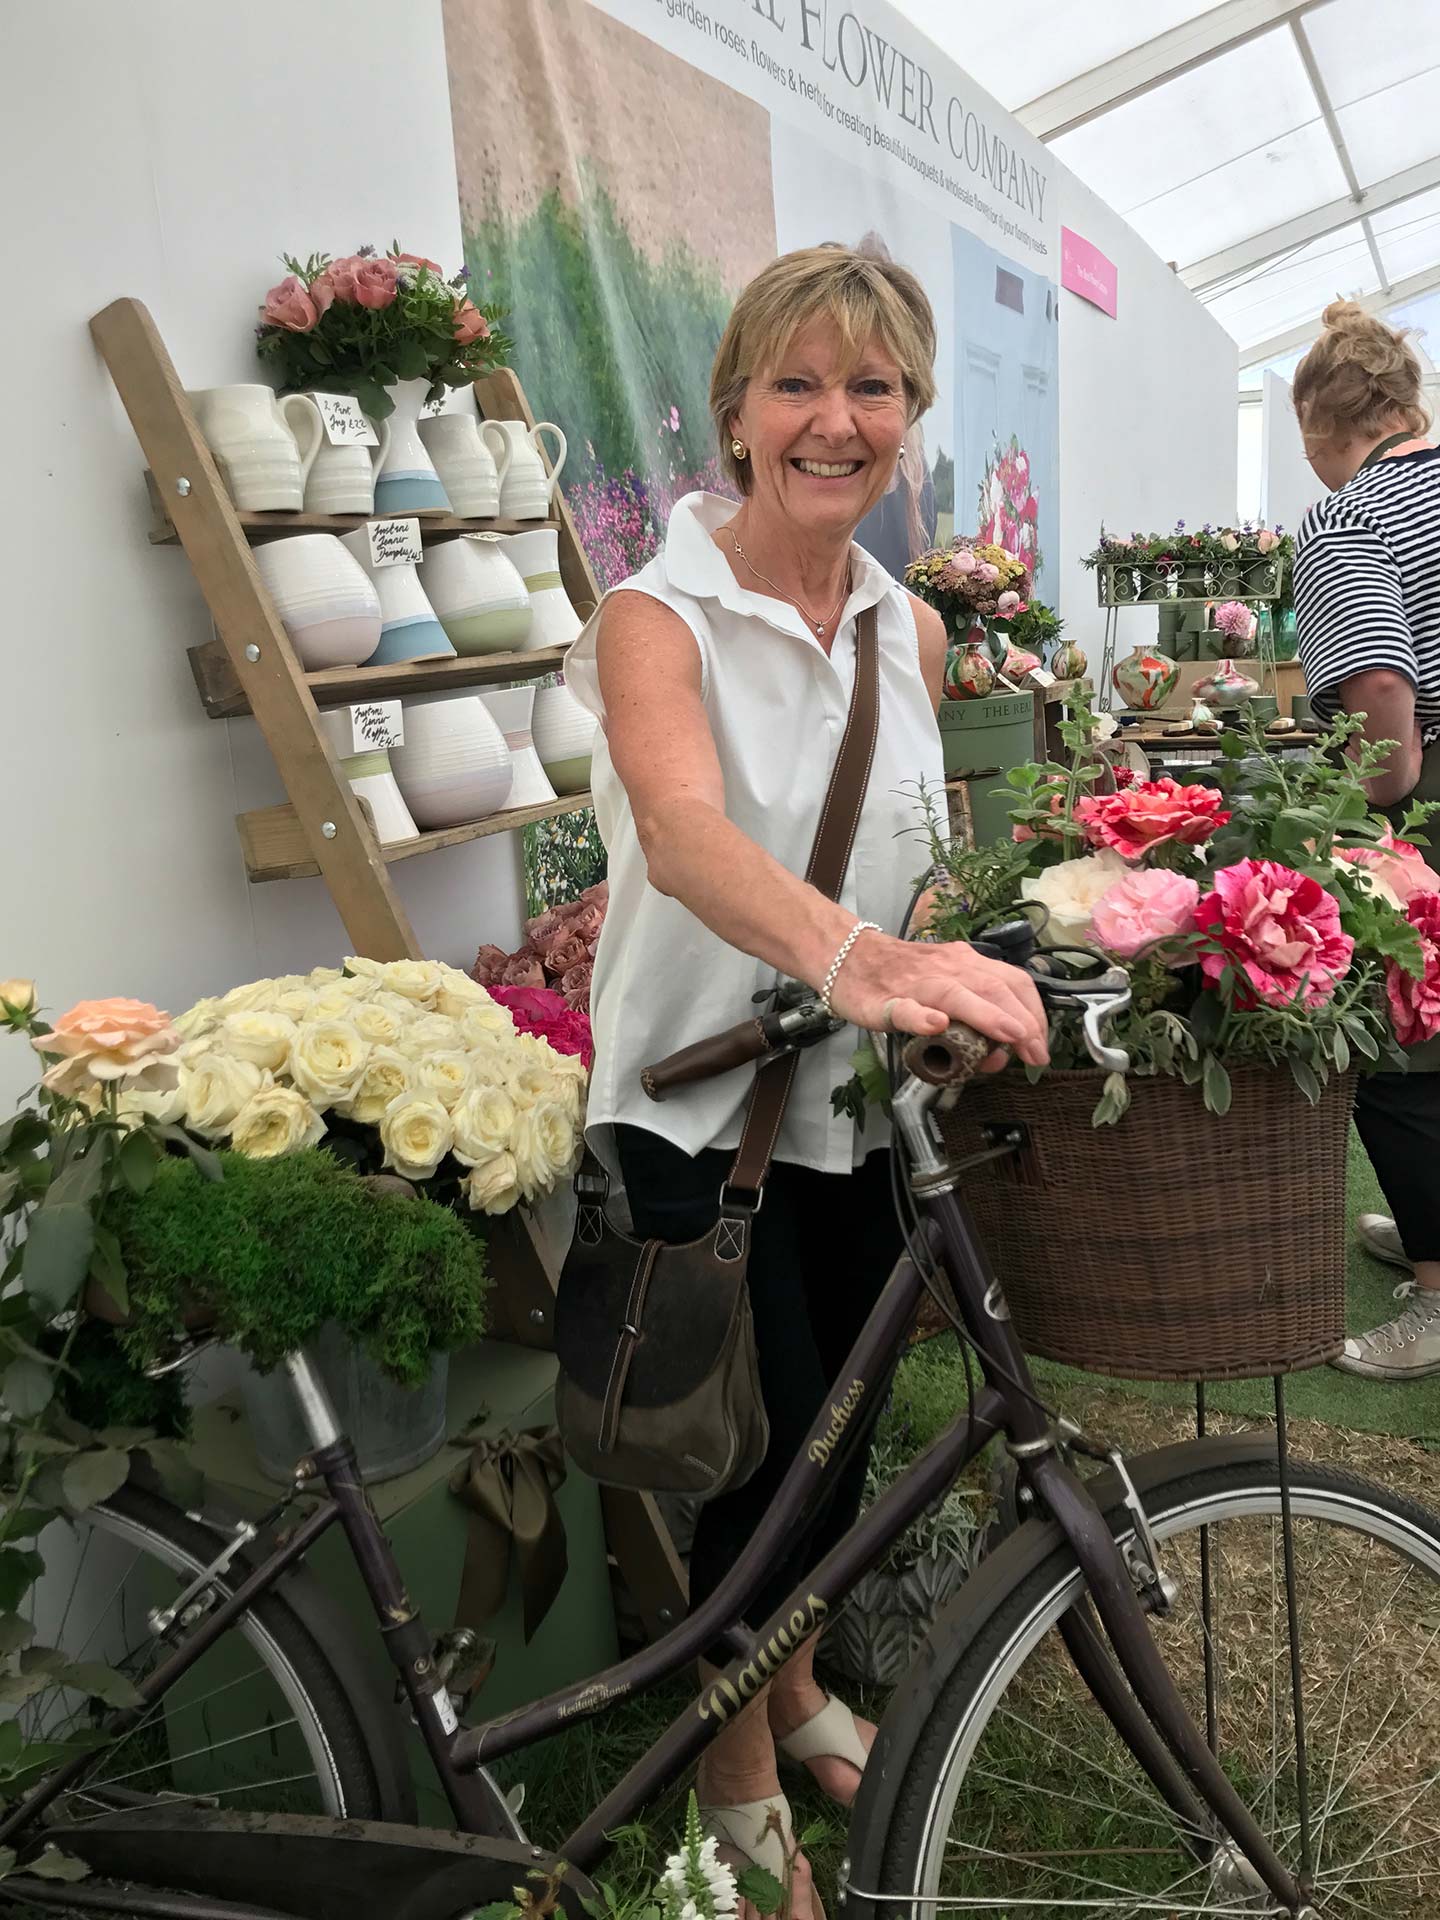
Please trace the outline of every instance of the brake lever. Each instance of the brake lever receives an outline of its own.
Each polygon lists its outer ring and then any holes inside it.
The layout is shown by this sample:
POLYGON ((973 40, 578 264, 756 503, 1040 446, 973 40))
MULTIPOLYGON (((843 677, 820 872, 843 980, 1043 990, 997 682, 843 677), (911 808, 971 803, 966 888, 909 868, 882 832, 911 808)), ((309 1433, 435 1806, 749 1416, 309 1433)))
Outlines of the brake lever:
POLYGON ((1102 1034, 1102 1026, 1132 1005, 1132 994, 1128 975, 1123 968, 1112 966, 1086 980, 1064 980, 1031 972, 1044 1001, 1066 1011, 1083 1011, 1082 1034, 1087 1050, 1095 1064, 1107 1072, 1127 1073, 1132 1065, 1128 1050, 1106 1044, 1102 1034))

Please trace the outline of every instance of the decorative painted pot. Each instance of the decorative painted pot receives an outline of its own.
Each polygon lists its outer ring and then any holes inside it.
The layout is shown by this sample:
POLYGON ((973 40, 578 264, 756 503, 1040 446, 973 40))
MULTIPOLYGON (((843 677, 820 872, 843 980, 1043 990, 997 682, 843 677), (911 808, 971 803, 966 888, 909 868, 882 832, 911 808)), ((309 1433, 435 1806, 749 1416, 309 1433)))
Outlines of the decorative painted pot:
POLYGON ((374 510, 378 516, 449 513, 452 505, 418 430, 419 416, 429 390, 429 381, 422 378, 398 382, 389 389, 395 406, 389 418, 389 438, 375 472, 374 510))
POLYGON ((223 481, 236 507, 248 511, 301 511, 304 501, 304 489, 323 434, 315 406, 297 394, 280 399, 269 386, 245 383, 189 392, 188 396, 201 433, 215 459, 223 481))
POLYGON ((428 596, 451 642, 460 655, 475 655, 513 650, 525 646, 532 626, 530 599, 518 570, 504 552, 502 537, 492 533, 479 533, 432 545, 426 553, 424 585, 428 596))
POLYGON ((307 513, 326 514, 372 513, 374 509, 374 471, 389 445, 389 421, 374 423, 379 442, 374 446, 353 442, 332 444, 325 433, 321 412, 311 391, 286 398, 302 402, 312 410, 318 435, 317 448, 304 485, 303 507, 307 513))
POLYGON ((523 644, 525 650, 569 646, 577 636, 583 624, 570 601, 559 572, 558 529, 544 526, 502 538, 503 549, 520 573, 529 596, 533 617, 529 635, 523 644))
POLYGON ((1197 681, 1193 690, 1196 698, 1221 711, 1234 711, 1245 705, 1259 690, 1257 683, 1239 670, 1232 658, 1220 661, 1214 673, 1197 681))
POLYGON ((996 675, 995 669, 980 643, 974 640, 950 649, 947 656, 944 684, 945 697, 962 699, 985 698, 994 689, 996 675))
POLYGON ((500 512, 505 517, 519 519, 544 519, 548 514, 569 447, 562 429, 547 421, 532 428, 518 420, 486 420, 481 427, 482 437, 494 456, 500 475, 500 512), (548 474, 542 454, 541 435, 551 433, 559 446, 548 474), (509 450, 502 463, 502 447, 509 450))
POLYGON ((562 676, 557 676, 555 683, 538 689, 535 699, 532 726, 535 747, 547 777, 558 795, 582 792, 590 785, 593 746, 598 724, 597 718, 568 692, 562 676))
POLYGON ((1117 663, 1113 670, 1113 685, 1128 707, 1152 711, 1163 705, 1177 683, 1179 675, 1178 663, 1168 656, 1148 648, 1138 646, 1131 654, 1117 663))
POLYGON ((504 735, 478 696, 446 694, 416 696, 403 702, 405 744, 390 749, 391 764, 401 792, 418 828, 432 830, 470 823, 494 813, 506 805, 513 778, 513 762, 504 735))
POLYGON ((253 549, 254 562, 302 665, 309 671, 363 663, 373 655, 381 637, 382 619, 379 597, 374 584, 335 535, 314 532, 274 540, 253 549))
POLYGON ((355 753, 348 706, 319 710, 318 725, 352 790, 369 805, 377 838, 382 845, 418 838, 418 830, 396 782, 387 749, 371 749, 355 753))
POLYGON ((342 543, 371 578, 378 595, 382 619, 380 643, 364 664, 386 665, 408 660, 454 656, 455 651, 426 596, 416 565, 400 564, 377 568, 372 566, 367 529, 362 527, 340 537, 342 543))
POLYGON ((1001 670, 1006 677, 1012 680, 1019 680, 1043 666, 1040 657, 1034 652, 1017 647, 1011 640, 1005 650, 1001 670))
POLYGON ((1076 642, 1062 642, 1051 660, 1051 670, 1058 679, 1068 680, 1082 678, 1088 669, 1088 657, 1076 642))
POLYGON ((419 421, 418 433, 439 474, 455 514, 463 518, 493 518, 499 514, 500 478, 493 452, 481 437, 479 417, 473 411, 446 413, 419 421))
POLYGON ((506 804, 506 810, 540 804, 556 799, 556 793, 542 766, 534 741, 532 727, 536 689, 533 683, 520 686, 482 690, 479 696, 502 732, 513 761, 513 780, 506 804))

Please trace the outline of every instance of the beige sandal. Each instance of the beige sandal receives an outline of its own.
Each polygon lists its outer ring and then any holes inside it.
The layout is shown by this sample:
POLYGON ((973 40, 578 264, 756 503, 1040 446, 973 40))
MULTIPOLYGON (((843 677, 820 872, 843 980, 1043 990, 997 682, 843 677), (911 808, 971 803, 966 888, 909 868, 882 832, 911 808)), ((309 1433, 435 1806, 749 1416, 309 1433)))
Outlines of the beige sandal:
POLYGON ((815 1760, 832 1757, 851 1764, 863 1775, 868 1758, 868 1751, 861 1740, 852 1711, 844 1702, 830 1695, 822 1709, 790 1734, 776 1738, 775 1744, 778 1752, 791 1761, 803 1765, 815 1760))
POLYGON ((787 1869, 787 1854, 795 1851, 795 1840, 790 1806, 784 1794, 778 1793, 760 1800, 725 1806, 701 1806, 699 1810, 702 1832, 716 1839, 719 1846, 731 1848, 770 1873, 783 1885, 787 1869), (772 1809, 779 1813, 783 1837, 775 1831, 769 1820, 772 1809))

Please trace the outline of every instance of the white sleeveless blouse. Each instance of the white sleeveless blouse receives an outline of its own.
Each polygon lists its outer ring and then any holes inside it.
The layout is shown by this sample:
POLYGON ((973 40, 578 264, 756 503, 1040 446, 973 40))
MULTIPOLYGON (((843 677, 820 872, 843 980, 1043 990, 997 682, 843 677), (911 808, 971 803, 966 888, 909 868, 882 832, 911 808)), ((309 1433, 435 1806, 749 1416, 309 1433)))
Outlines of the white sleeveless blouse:
MULTIPOLYGON (((877 609, 880 720, 876 755, 841 901, 852 914, 898 933, 916 881, 928 863, 915 788, 920 778, 938 793, 944 778, 939 728, 921 672, 914 614, 907 594, 871 556, 854 547, 851 592, 828 658, 796 610, 783 601, 741 588, 711 533, 736 512, 732 500, 695 492, 675 504, 663 550, 623 588, 646 593, 677 612, 694 637, 701 661, 702 696, 724 778, 727 817, 792 872, 803 876, 849 707, 854 675, 856 615, 870 605, 877 609)), ((609 904, 594 968, 591 1009, 596 1052, 586 1132, 607 1163, 606 1132, 616 1122, 645 1127, 687 1151, 736 1146, 754 1071, 745 1067, 652 1103, 639 1085, 644 1066, 756 1013, 755 994, 777 984, 777 970, 723 941, 678 901, 652 889, 627 796, 608 755, 596 659, 597 613, 566 657, 566 682, 576 697, 600 718, 591 774, 597 820, 609 857, 609 904)), ((827 1172, 848 1172, 888 1137, 888 1123, 873 1109, 861 1134, 850 1117, 832 1113, 831 1090, 849 1079, 857 1034, 849 1028, 803 1053, 774 1157, 827 1172)))

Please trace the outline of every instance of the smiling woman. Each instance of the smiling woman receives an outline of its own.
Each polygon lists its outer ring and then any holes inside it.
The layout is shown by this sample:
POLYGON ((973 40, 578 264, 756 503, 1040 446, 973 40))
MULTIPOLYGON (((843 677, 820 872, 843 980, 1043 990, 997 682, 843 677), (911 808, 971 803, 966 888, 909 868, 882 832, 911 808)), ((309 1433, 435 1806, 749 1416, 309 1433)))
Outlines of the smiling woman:
MULTIPOLYGON (((854 1038, 841 1030, 801 1055, 775 1130, 768 1177, 736 1156, 754 1080, 738 1070, 691 1086, 661 1107, 647 1102, 640 1079, 646 1065, 746 1018, 787 979, 823 989, 840 1017, 866 1029, 934 1033, 958 1017, 1037 1064, 1044 1059, 1044 1021, 1028 978, 959 946, 921 945, 898 938, 922 853, 903 850, 918 825, 908 783, 944 781, 937 717, 946 642, 939 616, 909 595, 852 536, 893 482, 908 430, 934 398, 935 322, 918 281, 891 261, 824 246, 776 259, 739 295, 711 370, 711 409, 723 465, 742 501, 692 493, 674 507, 662 553, 607 598, 568 656, 567 683, 603 723, 592 766, 596 813, 610 858, 610 906, 596 959, 591 1007, 597 1053, 589 1100, 589 1144, 623 1179, 637 1237, 677 1244, 714 1235, 722 1196, 746 1193, 747 1276, 770 1447, 752 1478, 715 1493, 702 1508, 690 1565, 691 1606, 701 1603, 741 1551, 811 1426, 900 1247, 889 1184, 888 1122, 873 1111, 863 1126, 831 1109, 830 1088, 847 1078, 854 1038), (878 683, 878 724, 847 868, 834 898, 804 878, 856 687, 878 683)), ((765 1823, 772 1804, 789 1820, 776 1772, 777 1744, 843 1803, 853 1798, 874 1730, 818 1690, 806 1648, 726 1728, 701 1761, 700 1794, 712 1833, 782 1875, 781 1840, 765 1823)), ((762 1620, 853 1521, 863 1489, 868 1448, 844 1460, 751 1611, 762 1620)), ((884 1380, 862 1382, 845 1419, 864 1431, 886 1397, 884 1380)), ((803 1860, 794 1890, 795 1920, 810 1920, 813 1896, 803 1860)))

